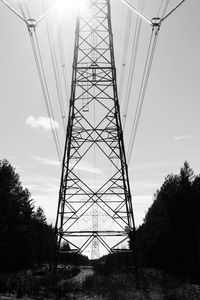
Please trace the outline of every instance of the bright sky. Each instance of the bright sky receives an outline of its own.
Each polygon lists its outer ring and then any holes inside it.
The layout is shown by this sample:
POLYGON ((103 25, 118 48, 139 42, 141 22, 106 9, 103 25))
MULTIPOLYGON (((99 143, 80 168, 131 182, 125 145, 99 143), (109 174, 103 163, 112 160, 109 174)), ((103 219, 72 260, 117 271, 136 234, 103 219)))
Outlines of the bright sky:
MULTIPOLYGON (((188 0, 179 8, 162 24, 157 45, 135 144, 129 166, 129 173, 136 226, 141 224, 147 210, 153 200, 153 195, 163 182, 166 175, 170 173, 178 173, 185 160, 189 162, 196 174, 200 173, 200 120, 199 116, 200 108, 200 88, 199 79, 200 61, 199 57, 200 49, 199 35, 200 21, 199 15, 200 4, 199 0, 188 0)), ((0 56, 0 92, 1 98, 0 121, 0 159, 7 158, 15 167, 21 178, 23 185, 29 189, 35 202, 35 206, 43 206, 49 222, 54 223, 57 207, 60 176, 61 172, 52 136, 31 46, 26 25, 13 13, 1 3, 0 8, 0 35, 1 39, 0 56)), ((122 58, 127 12, 127 7, 119 0, 111 0, 115 55, 120 92, 120 76, 122 68, 125 68, 125 75, 129 73, 131 48, 133 38, 132 34, 128 50, 128 58, 126 66, 122 66, 122 58)), ((151 29, 150 25, 143 22, 135 75, 132 85, 132 90, 125 131, 125 144, 127 149, 131 128, 135 105, 138 95, 141 73, 144 67, 144 61, 151 29)), ((57 128, 63 150, 65 137, 59 112, 50 64, 50 52, 48 46, 44 20, 36 28, 43 58, 51 90, 57 128)), ((67 86, 69 95, 75 25, 76 9, 70 4, 61 21, 66 62, 67 86)), ((161 1, 157 0, 147 0, 144 13, 150 18, 155 17, 161 1)), ((33 19, 42 16, 41 1, 37 0, 30 6, 31 0, 26 0, 33 19)), ((83 167, 88 174, 98 173, 89 163, 84 162, 83 167)), ((122 109, 126 90, 127 75, 126 75, 123 92, 120 102, 122 109)), ((180 1, 171 0, 169 10, 180 1)), ((134 14, 130 33, 134 32, 135 18, 134 14)), ((15 1, 8 1, 20 11, 15 1)), ((130 1, 133 5, 138 6, 138 1, 130 1)), ((64 103, 67 112, 68 98, 64 103)), ((56 36, 56 27, 53 32, 56 36)))

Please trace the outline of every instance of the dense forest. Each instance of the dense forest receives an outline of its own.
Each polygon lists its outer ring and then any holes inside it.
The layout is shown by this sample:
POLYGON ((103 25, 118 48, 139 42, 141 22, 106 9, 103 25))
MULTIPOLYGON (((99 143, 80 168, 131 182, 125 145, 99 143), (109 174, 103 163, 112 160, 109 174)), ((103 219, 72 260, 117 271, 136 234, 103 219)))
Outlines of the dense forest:
POLYGON ((2 270, 9 271, 21 269, 33 266, 34 263, 49 261, 54 237, 53 236, 53 230, 52 226, 47 224, 45 215, 43 210, 40 206, 35 210, 33 202, 30 192, 26 189, 23 188, 18 175, 15 170, 7 160, 2 160, 0 163, 0 247, 1 251, 0 260, 0 269, 2 270))
POLYGON ((136 233, 138 258, 142 266, 147 267, 154 267, 179 276, 186 280, 200 283, 200 175, 195 176, 192 169, 186 161, 181 169, 179 175, 168 175, 165 180, 161 188, 155 193, 153 203, 146 215, 143 223, 138 229, 136 233))
MULTIPOLYGON (((51 225, 47 224, 45 213, 41 207, 35 209, 34 202, 28 189, 22 187, 19 176, 12 165, 6 160, 2 160, 0 163, 0 247, 1 251, 0 260, 0 271, 7 272, 16 271, 38 267, 40 265, 44 264, 48 265, 52 259, 52 255, 55 243, 55 238, 54 229, 51 225)), ((59 258, 59 263, 78 265, 88 263, 88 258, 80 254, 76 254, 72 253, 68 254, 66 250, 70 250, 68 243, 62 245, 62 252, 59 258)))

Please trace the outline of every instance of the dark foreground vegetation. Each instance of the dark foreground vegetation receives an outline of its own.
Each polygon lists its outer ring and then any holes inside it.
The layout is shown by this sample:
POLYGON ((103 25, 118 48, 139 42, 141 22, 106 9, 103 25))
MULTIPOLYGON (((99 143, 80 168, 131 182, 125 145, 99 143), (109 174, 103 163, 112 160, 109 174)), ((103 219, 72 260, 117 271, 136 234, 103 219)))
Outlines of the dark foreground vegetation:
MULTIPOLYGON (((200 290, 198 286, 200 282, 200 174, 196 177, 186 161, 179 175, 168 175, 160 189, 156 192, 153 203, 147 213, 143 223, 136 231, 138 262, 141 267, 139 271, 139 290, 137 284, 134 269, 134 257, 129 253, 119 253, 103 257, 97 261, 92 262, 82 255, 63 253, 60 257, 59 264, 60 268, 57 277, 48 269, 52 254, 52 246, 54 242, 54 231, 52 225, 48 225, 44 212, 41 207, 35 209, 34 203, 28 190, 22 187, 19 176, 6 159, 0 162, 0 247, 1 251, 0 260, 0 299, 10 300, 16 298, 8 293, 20 298, 26 295, 27 299, 64 299, 105 300, 109 299, 122 300, 195 300, 200 299, 200 290)), ((134 247, 134 237, 130 235, 130 247, 134 247)), ((62 246, 64 250, 70 250, 67 243, 62 246)))
POLYGON ((40 299, 59 300, 200 300, 200 289, 198 285, 186 283, 175 277, 164 272, 153 269, 143 269, 143 281, 146 283, 137 290, 134 277, 124 271, 114 272, 108 275, 100 273, 96 270, 93 275, 87 276, 84 280, 80 280, 80 275, 84 271, 81 266, 78 270, 76 266, 76 269, 59 272, 58 277, 58 284, 55 286, 55 277, 49 274, 43 275, 33 275, 31 271, 20 272, 9 276, 4 275, 0 275, 0 300, 13 300, 17 299, 32 300, 40 299))
POLYGON ((196 283, 200 283, 200 175, 195 176, 192 170, 186 161, 181 169, 179 175, 168 175, 165 180, 161 188, 156 193, 154 197, 154 201, 147 213, 143 224, 138 228, 136 237, 137 241, 137 245, 140 262, 144 267, 151 267, 161 269, 169 273, 174 274, 185 280, 196 283))
POLYGON ((36 263, 44 262, 50 260, 53 241, 53 229, 51 225, 47 225, 46 218, 41 207, 39 207, 35 210, 33 202, 29 191, 23 188, 19 179, 19 175, 15 171, 15 170, 6 159, 2 161, 0 161, 0 247, 1 251, 0 260, 0 269, 7 272, 12 271, 16 271, 26 269, 32 267, 36 263))

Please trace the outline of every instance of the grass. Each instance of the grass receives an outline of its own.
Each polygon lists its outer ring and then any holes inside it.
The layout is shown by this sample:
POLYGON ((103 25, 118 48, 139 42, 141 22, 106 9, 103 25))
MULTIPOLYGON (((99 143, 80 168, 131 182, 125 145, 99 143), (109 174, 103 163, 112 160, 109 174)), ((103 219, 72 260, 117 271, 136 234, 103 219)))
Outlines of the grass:
POLYGON ((46 299, 75 300, 154 300, 200 300, 200 286, 185 283, 173 276, 157 270, 149 269, 144 270, 143 275, 142 288, 137 289, 133 277, 124 272, 114 272, 110 274, 99 274, 96 272, 91 276, 86 278, 82 285, 76 284, 76 280, 70 281, 71 276, 75 279, 78 272, 77 268, 74 272, 63 270, 58 276, 58 288, 56 291, 55 277, 47 273, 43 275, 33 276, 31 271, 20 272, 12 274, 0 274, 0 300, 7 300, 21 299, 25 300, 38 299, 42 300, 46 299))

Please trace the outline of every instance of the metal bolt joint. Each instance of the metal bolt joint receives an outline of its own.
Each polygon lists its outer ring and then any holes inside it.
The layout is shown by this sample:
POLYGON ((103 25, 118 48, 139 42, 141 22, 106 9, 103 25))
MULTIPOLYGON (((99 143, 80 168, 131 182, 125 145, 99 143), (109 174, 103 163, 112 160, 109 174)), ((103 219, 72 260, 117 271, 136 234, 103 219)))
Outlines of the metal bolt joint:
POLYGON ((153 19, 152 17, 151 23, 154 28, 156 28, 154 27, 160 28, 161 24, 161 19, 158 17, 154 17, 153 19))
POLYGON ((29 29, 32 30, 30 29, 35 29, 36 25, 36 20, 34 19, 28 19, 27 22, 28 29, 29 29))

